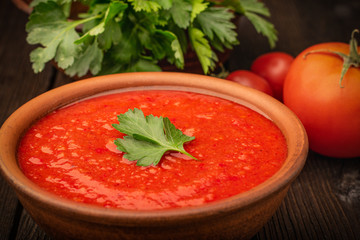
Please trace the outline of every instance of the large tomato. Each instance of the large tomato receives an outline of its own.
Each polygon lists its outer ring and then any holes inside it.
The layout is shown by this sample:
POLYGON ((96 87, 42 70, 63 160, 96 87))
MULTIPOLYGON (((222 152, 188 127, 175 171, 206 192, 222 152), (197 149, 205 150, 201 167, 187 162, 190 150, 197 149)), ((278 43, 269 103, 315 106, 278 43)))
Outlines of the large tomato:
POLYGON ((283 96, 283 86, 285 78, 289 69, 294 58, 290 55, 286 53, 282 52, 272 52, 261 55, 255 59, 251 66, 251 71, 262 77, 267 80, 271 87, 274 93, 274 97, 281 101, 283 96))
MULTIPOLYGON (((310 149, 326 156, 343 158, 360 156, 360 68, 355 66, 350 67, 340 83, 344 60, 338 54, 330 52, 338 52, 349 55, 349 44, 332 42, 315 45, 303 51, 294 61, 291 66, 284 83, 284 104, 288 106, 299 118, 303 124, 307 132, 309 139, 310 149)), ((353 54, 358 61, 360 60, 359 52, 360 48, 355 44, 353 54)))

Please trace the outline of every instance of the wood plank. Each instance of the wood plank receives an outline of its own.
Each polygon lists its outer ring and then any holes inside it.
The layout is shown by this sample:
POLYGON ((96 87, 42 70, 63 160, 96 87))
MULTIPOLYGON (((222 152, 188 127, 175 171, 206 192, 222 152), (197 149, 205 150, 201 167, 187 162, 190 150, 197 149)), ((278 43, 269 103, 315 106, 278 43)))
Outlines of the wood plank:
MULTIPOLYGON (((7 117, 20 106, 27 101, 47 90, 49 85, 49 80, 52 74, 52 68, 48 66, 42 74, 35 75, 32 70, 29 61, 29 55, 31 48, 25 41, 26 36, 25 29, 25 24, 27 20, 27 15, 15 8, 11 1, 8 0, 4 1, 0 1, 0 33, 1 31, 0 45, 0 126, 4 122, 7 117)), ((14 192, 5 181, 1 175, 0 180, 0 233, 1 239, 14 239, 17 233, 22 207, 19 203, 14 192)))
POLYGON ((19 216, 21 213, 22 208, 18 201, 14 192, 8 185, 2 177, 0 177, 0 212, 1 216, 0 221, 0 239, 13 239, 17 232, 17 228, 12 226, 17 226, 17 222, 19 221, 19 216))
POLYGON ((38 226, 27 212, 25 209, 22 214, 19 227, 18 232, 16 236, 16 240, 21 240, 26 239, 31 240, 29 239, 44 240, 50 240, 51 238, 38 226))
POLYGON ((0 113, 0 117, 1 123, 14 111, 28 100, 48 90, 51 77, 53 73, 53 69, 49 64, 41 74, 34 74, 30 64, 29 55, 33 47, 27 44, 26 41, 25 25, 27 21, 27 15, 14 7, 10 1, 1 1, 1 4, 0 9, 6 10, 0 19, 1 23, 9 23, 10 25, 1 24, 2 37, 0 39, 0 46, 6 46, 6 48, 0 48, 0 81, 1 87, 0 100, 0 107, 2 110, 0 113), (8 21, 9 18, 15 21, 8 21))
POLYGON ((67 84, 74 82, 75 80, 69 77, 62 72, 58 71, 56 75, 55 82, 54 80, 53 88, 54 88, 67 84))
POLYGON ((360 194, 359 187, 360 177, 359 173, 360 167, 360 158, 348 159, 340 159, 326 158, 310 151, 307 162, 303 171, 290 189, 286 198, 273 218, 254 239, 353 239, 357 239, 360 233, 358 216, 360 216, 359 205, 359 198, 360 194))

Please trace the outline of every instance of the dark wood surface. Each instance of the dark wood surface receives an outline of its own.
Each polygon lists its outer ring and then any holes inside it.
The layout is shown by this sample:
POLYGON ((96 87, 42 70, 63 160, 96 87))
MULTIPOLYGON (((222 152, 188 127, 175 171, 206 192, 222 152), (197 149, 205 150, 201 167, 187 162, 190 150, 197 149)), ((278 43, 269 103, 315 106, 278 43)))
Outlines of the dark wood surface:
MULTIPOLYGON (((310 151, 306 164, 298 179, 294 182, 281 206, 272 218, 253 239, 360 239, 360 158, 348 159, 338 159, 325 157, 310 151)), ((263 1, 270 8, 272 15, 272 21, 276 26, 279 33, 279 40, 275 50, 285 51, 295 56, 308 46, 321 42, 336 41, 348 42, 352 30, 360 27, 360 0, 343 1, 337 0, 280 0, 272 1, 263 1)), ((29 54, 32 49, 26 42, 25 26, 28 16, 15 7, 10 0, 0 0, 0 126, 9 115, 28 100, 48 90, 73 81, 48 64, 43 72, 39 74, 34 74, 29 63, 29 54)), ((50 239, 34 222, 18 201, 15 194, 2 177, 0 177, 0 239, 50 239)), ((255 57, 270 50, 265 39, 257 35, 247 21, 242 19, 239 28, 239 37, 241 44, 233 52, 227 66, 232 70, 239 68, 247 69, 255 57)))

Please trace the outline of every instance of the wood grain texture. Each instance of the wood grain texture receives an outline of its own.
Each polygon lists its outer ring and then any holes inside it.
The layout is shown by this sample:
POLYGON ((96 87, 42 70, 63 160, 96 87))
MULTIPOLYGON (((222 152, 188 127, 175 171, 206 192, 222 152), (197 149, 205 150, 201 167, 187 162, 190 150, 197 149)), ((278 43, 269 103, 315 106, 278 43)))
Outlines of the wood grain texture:
MULTIPOLYGON (((339 174, 343 176, 344 172, 340 166, 344 164, 344 160, 339 159, 325 158, 314 153, 310 152, 305 168, 290 189, 282 205, 272 219, 254 239, 353 239, 358 239, 359 235, 359 210, 351 206, 338 195, 340 189, 344 189, 338 186, 339 174)), ((344 165, 353 165, 352 172, 360 169, 359 159, 346 159, 344 165)), ((348 180, 348 184, 359 186, 357 181, 348 180)), ((360 202, 352 200, 353 206, 360 202)))
MULTIPOLYGON (((327 158, 310 151, 305 167, 290 189, 284 201, 274 216, 253 239, 360 239, 360 158, 346 159, 327 158)), ((271 19, 279 32, 279 41, 274 51, 285 51, 295 56, 310 45, 327 41, 337 41, 348 42, 352 30, 360 27, 360 1, 356 0, 320 0, 316 1, 306 0, 279 0, 275 1, 263 0, 272 13, 271 19)), ((0 6, 0 125, 16 109, 30 99, 48 90, 68 83, 72 80, 48 64, 43 72, 39 74, 34 74, 29 63, 29 53, 33 48, 26 43, 25 25, 27 21, 27 15, 19 10, 8 0, 2 0, 0 6)), ((14 193, 0 176, 0 240, 21 239, 33 240, 38 239, 46 240, 50 239, 35 223, 19 203, 14 193)), ((241 68, 248 69, 252 61, 260 54, 271 51, 265 38, 259 36, 249 22, 242 17, 238 31, 241 44, 235 48, 228 64, 230 70, 241 68)))
MULTIPOLYGON (((51 67, 47 67, 42 74, 35 75, 32 70, 29 60, 29 55, 31 48, 26 42, 25 24, 27 20, 27 15, 15 8, 11 1, 6 0, 0 2, 0 34, 1 32, 0 42, 0 126, 8 116, 25 102, 49 89, 49 81, 53 71, 51 67)), ((17 199, 13 191, 5 181, 1 175, 0 178, 0 239, 14 239, 17 234, 22 208, 17 199)))
POLYGON ((17 226, 19 219, 19 215, 21 214, 22 208, 17 199, 15 194, 11 188, 10 188, 2 177, 0 177, 0 212, 1 216, 0 221, 0 239, 12 239, 16 234, 17 230, 17 226))
POLYGON ((18 231, 16 236, 16 240, 34 239, 39 240, 50 240, 51 238, 45 234, 42 230, 33 220, 28 213, 24 210, 21 217, 19 226, 18 231))

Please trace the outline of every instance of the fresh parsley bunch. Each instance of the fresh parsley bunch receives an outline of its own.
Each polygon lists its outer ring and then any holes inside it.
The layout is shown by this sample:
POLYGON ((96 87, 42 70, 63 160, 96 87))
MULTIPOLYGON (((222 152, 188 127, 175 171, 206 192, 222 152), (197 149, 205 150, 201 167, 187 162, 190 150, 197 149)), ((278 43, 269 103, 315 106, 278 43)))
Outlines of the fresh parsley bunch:
POLYGON ((270 15, 264 4, 255 0, 225 0, 221 1, 189 0, 84 0, 80 2, 88 7, 88 12, 80 14, 78 19, 74 20, 69 17, 72 0, 35 0, 31 3, 34 9, 29 18, 26 28, 28 35, 27 40, 29 44, 39 44, 40 46, 31 52, 30 58, 34 72, 41 72, 47 62, 53 60, 67 75, 80 77, 90 72, 93 75, 99 75, 122 72, 145 71, 161 71, 161 68, 157 65, 160 60, 166 60, 181 70, 185 66, 184 54, 190 50, 195 51, 204 72, 206 74, 213 70, 218 60, 214 50, 222 51, 226 48, 231 49, 234 45, 238 44, 236 27, 232 21, 235 14, 244 15, 252 22, 257 31, 268 38, 269 44, 273 47, 277 39, 277 34, 273 25, 264 18, 270 15))

